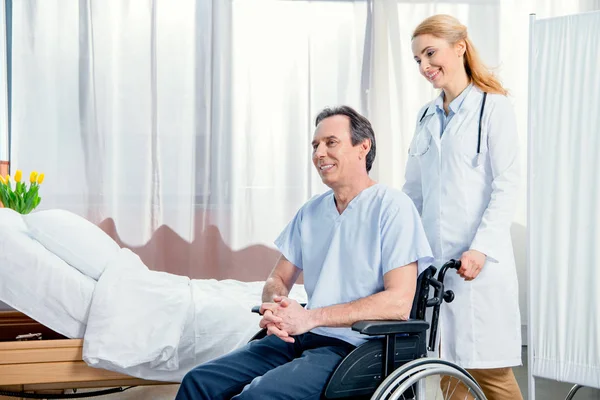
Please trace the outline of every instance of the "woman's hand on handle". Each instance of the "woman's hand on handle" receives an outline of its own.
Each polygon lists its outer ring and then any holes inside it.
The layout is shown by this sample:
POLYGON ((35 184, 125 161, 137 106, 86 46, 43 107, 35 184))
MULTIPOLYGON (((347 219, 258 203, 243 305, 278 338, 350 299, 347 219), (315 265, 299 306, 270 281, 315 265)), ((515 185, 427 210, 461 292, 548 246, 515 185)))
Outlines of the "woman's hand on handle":
POLYGON ((460 261, 461 265, 457 273, 466 281, 470 281, 474 279, 478 276, 482 269, 485 263, 486 259, 486 255, 476 250, 468 250, 462 254, 460 261))

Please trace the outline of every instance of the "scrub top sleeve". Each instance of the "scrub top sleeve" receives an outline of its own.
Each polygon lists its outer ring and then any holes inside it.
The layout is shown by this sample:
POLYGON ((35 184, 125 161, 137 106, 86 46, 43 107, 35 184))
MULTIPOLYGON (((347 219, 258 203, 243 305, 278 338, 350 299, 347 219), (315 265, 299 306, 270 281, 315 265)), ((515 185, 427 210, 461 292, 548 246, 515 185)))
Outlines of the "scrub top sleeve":
POLYGON ((274 242, 275 245, 286 259, 298 268, 303 269, 302 262, 302 252, 301 239, 300 226, 302 219, 303 208, 301 208, 274 242))
POLYGON ((418 261, 419 273, 428 267, 433 261, 433 257, 432 252, 424 231, 419 214, 416 208, 412 202, 406 195, 402 194, 402 197, 394 207, 391 207, 383 213, 381 220, 381 248, 382 270, 384 274, 396 268, 405 266, 413 262, 418 261))

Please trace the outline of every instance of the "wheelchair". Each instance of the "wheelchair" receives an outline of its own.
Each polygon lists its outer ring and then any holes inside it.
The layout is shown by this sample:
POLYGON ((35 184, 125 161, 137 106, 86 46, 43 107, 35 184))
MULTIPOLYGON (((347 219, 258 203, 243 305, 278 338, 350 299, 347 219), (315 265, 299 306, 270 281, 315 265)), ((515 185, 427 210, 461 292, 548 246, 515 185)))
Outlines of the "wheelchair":
MULTIPOLYGON (((418 400, 451 399, 457 389, 467 393, 465 399, 487 400, 481 388, 472 376, 464 369, 453 363, 438 359, 427 358, 427 352, 435 349, 440 307, 443 302, 451 303, 455 294, 450 290, 444 291, 444 277, 448 269, 459 269, 461 261, 451 260, 442 266, 436 279, 436 268, 432 265, 420 274, 417 281, 417 288, 409 319, 405 321, 361 321, 354 324, 352 329, 366 335, 377 336, 356 348, 343 359, 332 374, 324 391, 324 399, 418 400), (429 306, 433 308, 431 326, 426 320, 426 310, 429 306), (429 341, 427 345, 427 328, 430 328, 429 341), (434 289, 430 298, 430 287, 434 289)), ((250 340, 256 340, 266 336, 266 331, 262 330, 250 340)), ((259 313, 258 306, 251 311, 259 313)))

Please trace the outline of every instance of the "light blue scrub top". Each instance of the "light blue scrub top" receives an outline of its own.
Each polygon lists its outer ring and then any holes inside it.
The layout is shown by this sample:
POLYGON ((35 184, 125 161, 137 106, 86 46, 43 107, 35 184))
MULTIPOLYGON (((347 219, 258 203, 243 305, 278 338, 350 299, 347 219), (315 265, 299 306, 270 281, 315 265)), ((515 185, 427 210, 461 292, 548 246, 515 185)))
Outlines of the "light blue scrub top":
POLYGON ((440 137, 442 136, 448 124, 455 114, 457 114, 460 108, 466 97, 472 88, 473 84, 471 83, 462 91, 460 95, 455 98, 449 105, 449 112, 447 116, 446 115, 443 107, 444 93, 442 92, 435 101, 436 113, 440 117, 441 128, 440 137))
MULTIPOLYGON (((410 198, 401 191, 389 188, 381 184, 376 184, 362 191, 348 205, 342 214, 337 211, 332 190, 314 197, 303 206, 274 243, 286 258, 303 271, 305 288, 308 296, 307 308, 312 309, 350 302, 384 290, 383 274, 418 260, 420 272, 429 266, 433 258, 418 212, 410 198)), ((313 333, 337 338, 358 346, 370 337, 353 331, 348 327, 320 327, 312 330, 313 333)))

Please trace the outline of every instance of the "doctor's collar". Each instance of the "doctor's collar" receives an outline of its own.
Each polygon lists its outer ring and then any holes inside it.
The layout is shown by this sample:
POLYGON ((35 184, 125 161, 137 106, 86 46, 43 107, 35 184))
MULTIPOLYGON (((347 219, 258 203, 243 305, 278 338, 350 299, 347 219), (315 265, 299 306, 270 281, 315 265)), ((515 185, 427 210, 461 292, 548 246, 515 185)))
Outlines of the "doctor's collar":
MULTIPOLYGON (((455 115, 459 111, 466 98, 469 94, 473 86, 472 82, 449 104, 449 108, 455 115)), ((442 90, 439 96, 435 100, 434 104, 436 109, 438 109, 443 112, 444 111, 443 106, 443 102, 445 94, 443 90, 442 90)))

